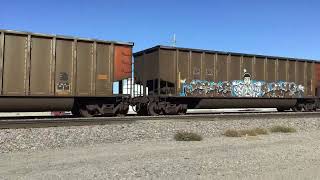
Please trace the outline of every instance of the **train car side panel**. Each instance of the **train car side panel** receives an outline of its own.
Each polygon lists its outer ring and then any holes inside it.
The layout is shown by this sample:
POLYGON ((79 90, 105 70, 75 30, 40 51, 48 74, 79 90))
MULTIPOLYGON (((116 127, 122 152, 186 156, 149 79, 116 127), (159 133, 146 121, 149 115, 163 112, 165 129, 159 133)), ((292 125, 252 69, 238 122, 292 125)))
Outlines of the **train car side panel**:
POLYGON ((320 97, 320 64, 316 63, 318 64, 315 64, 315 74, 314 72, 315 76, 315 85, 316 91, 315 89, 316 93, 316 96, 320 97))
MULTIPOLYGON (((248 72, 253 76, 251 77, 255 78, 255 74, 253 70, 253 64, 254 60, 253 57, 243 56, 242 59, 242 70, 237 79, 242 79, 242 77, 244 70, 247 72, 248 72)), ((230 80, 234 80, 236 79, 232 79, 230 80)))
POLYGON ((3 67, 4 69, 3 65, 4 61, 3 63, 4 59, 4 41, 5 37, 3 32, 1 32, 0 35, 0 93, 2 96, 3 92, 3 67))
POLYGON ((94 67, 93 66, 93 43, 91 42, 78 41, 77 44, 77 53, 76 74, 76 95, 79 96, 85 96, 94 95, 93 92, 93 87, 91 86, 93 83, 92 79, 94 67))
POLYGON ((307 64, 304 62, 296 61, 296 81, 295 81, 296 83, 304 86, 304 96, 308 95, 307 94, 307 88, 305 83, 306 67, 305 65, 307 64))
POLYGON ((233 80, 238 80, 241 75, 243 71, 241 69, 240 71, 241 65, 241 57, 239 56, 231 56, 229 64, 229 68, 228 79, 233 80))
POLYGON ((26 83, 27 79, 27 70, 28 36, 22 35, 6 34, 5 37, 4 58, 3 81, 3 94, 5 95, 18 96, 22 96, 26 95, 27 91, 26 83))
POLYGON ((204 79, 208 81, 214 81, 215 62, 215 54, 207 53, 205 53, 204 56, 202 64, 202 67, 203 71, 202 71, 204 79))
POLYGON ((217 57, 216 72, 215 70, 216 74, 215 79, 216 83, 218 81, 227 81, 229 77, 228 76, 228 67, 227 69, 228 63, 228 55, 220 54, 218 54, 217 57))
POLYGON ((198 52, 193 52, 191 51, 190 57, 191 63, 191 75, 192 79, 197 80, 198 80, 202 79, 201 74, 201 70, 202 70, 201 66, 202 60, 202 53, 198 52))
POLYGON ((267 61, 266 72, 266 79, 264 80, 268 81, 273 82, 271 81, 276 81, 276 60, 274 59, 269 59, 268 57, 267 61))
POLYGON ((278 75, 277 80, 280 81, 287 81, 287 70, 286 65, 287 67, 287 61, 285 60, 278 60, 278 69, 277 67, 278 75))
POLYGON ((97 46, 97 58, 96 73, 95 77, 96 83, 96 88, 95 86, 97 96, 103 96, 112 95, 112 80, 111 67, 112 69, 111 60, 111 46, 110 44, 106 44, 98 43, 97 46))
POLYGON ((158 94, 158 90, 159 80, 158 82, 159 76, 159 51, 154 51, 156 52, 150 52, 145 54, 143 58, 142 66, 143 74, 143 78, 144 82, 148 88, 149 94, 158 94))
POLYGON ((136 56, 134 59, 134 79, 136 84, 138 84, 142 85, 143 83, 143 75, 144 71, 142 70, 143 68, 143 57, 141 54, 140 56, 136 56))
POLYGON ((165 51, 167 50, 160 50, 159 59, 160 59, 159 64, 160 87, 160 94, 174 94, 176 90, 175 87, 175 85, 177 81, 177 76, 176 71, 177 73, 176 58, 176 51, 171 50, 165 51))
POLYGON ((174 83, 175 82, 176 74, 175 58, 176 52, 171 50, 160 50, 159 59, 160 59, 159 64, 159 74, 161 78, 162 81, 166 81, 170 83, 174 83))
POLYGON ((67 96, 74 95, 74 61, 74 41, 70 40, 58 39, 56 41, 56 56, 55 83, 55 95, 58 96, 67 96))
POLYGON ((262 80, 265 79, 265 59, 263 58, 258 58, 260 57, 256 58, 255 57, 254 67, 255 71, 255 75, 254 79, 258 80, 262 80))
POLYGON ((52 38, 36 37, 32 37, 31 46, 31 60, 30 81, 30 95, 43 96, 47 95, 45 96, 53 95, 52 93, 53 91, 51 87, 52 79, 53 79, 51 71, 52 71, 52 51, 53 49, 52 44, 53 46, 52 38))
MULTIPOLYGON (((189 52, 187 51, 178 51, 177 59, 178 71, 178 81, 181 81, 178 83, 180 84, 185 81, 189 81, 190 80, 189 73, 190 59, 189 52)), ((179 85, 179 89, 181 89, 181 86, 179 85)))
POLYGON ((309 96, 315 96, 315 94, 313 90, 313 85, 312 85, 314 78, 314 65, 315 64, 307 62, 309 63, 306 63, 306 68, 305 83, 306 95, 309 96))

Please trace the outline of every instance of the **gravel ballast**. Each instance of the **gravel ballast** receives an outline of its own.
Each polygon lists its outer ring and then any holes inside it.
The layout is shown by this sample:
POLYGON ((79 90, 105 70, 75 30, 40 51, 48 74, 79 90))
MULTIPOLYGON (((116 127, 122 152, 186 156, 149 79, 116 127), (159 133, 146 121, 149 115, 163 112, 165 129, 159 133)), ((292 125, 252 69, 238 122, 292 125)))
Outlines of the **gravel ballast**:
POLYGON ((255 128, 259 127, 264 128, 269 128, 275 125, 281 125, 293 127, 298 131, 305 131, 320 130, 320 118, 295 118, 265 119, 261 118, 257 119, 253 119, 225 120, 221 119, 215 120, 201 120, 196 119, 194 120, 143 120, 132 123, 117 123, 106 125, 83 126, 67 127, 34 128, 28 129, 0 129, 0 153, 4 153, 22 151, 33 151, 49 149, 55 149, 63 147, 78 147, 96 144, 111 143, 142 141, 150 141, 165 140, 172 141, 175 133, 179 131, 188 131, 200 134, 204 139, 212 137, 224 136, 221 134, 227 129, 240 129, 255 128))

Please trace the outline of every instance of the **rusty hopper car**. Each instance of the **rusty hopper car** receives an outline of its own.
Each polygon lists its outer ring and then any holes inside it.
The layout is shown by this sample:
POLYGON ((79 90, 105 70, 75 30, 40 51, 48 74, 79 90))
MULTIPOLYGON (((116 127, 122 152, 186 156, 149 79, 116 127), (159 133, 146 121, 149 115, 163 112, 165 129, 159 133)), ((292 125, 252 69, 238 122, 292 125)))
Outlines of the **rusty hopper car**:
POLYGON ((114 81, 120 81, 131 76, 132 43, 127 43, 70 37, 55 35, 48 35, 25 32, 21 32, 4 30, 0 30, 0 112, 25 111, 65 111, 72 110, 72 114, 84 116, 102 115, 127 114, 129 96, 121 94, 117 95, 113 95, 113 90, 112 86, 114 81))
POLYGON ((319 105, 317 95, 319 94, 320 66, 319 62, 312 60, 299 59, 269 56, 215 51, 161 46, 157 46, 152 48, 141 51, 134 54, 134 70, 136 83, 143 85, 144 89, 144 94, 138 97, 134 98, 133 103, 137 108, 137 112, 142 115, 175 114, 182 114, 186 112, 187 108, 209 109, 210 108, 276 108, 280 111, 291 109, 295 111, 314 111, 319 105))

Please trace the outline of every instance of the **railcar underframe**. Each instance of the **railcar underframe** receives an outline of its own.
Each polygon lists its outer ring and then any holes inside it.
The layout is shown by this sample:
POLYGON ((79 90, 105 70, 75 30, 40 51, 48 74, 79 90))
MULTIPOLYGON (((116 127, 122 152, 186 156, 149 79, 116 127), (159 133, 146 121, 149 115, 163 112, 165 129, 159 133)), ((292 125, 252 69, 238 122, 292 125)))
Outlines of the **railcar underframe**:
POLYGON ((171 96, 162 95, 158 96, 142 96, 133 98, 132 105, 136 106, 136 111, 138 115, 150 115, 154 116, 171 114, 170 115, 186 114, 187 109, 210 109, 233 108, 277 108, 278 111, 292 110, 296 112, 303 111, 311 112, 312 111, 316 111, 317 108, 320 108, 319 98, 314 97, 310 98, 241 98, 219 97, 191 97, 171 96))

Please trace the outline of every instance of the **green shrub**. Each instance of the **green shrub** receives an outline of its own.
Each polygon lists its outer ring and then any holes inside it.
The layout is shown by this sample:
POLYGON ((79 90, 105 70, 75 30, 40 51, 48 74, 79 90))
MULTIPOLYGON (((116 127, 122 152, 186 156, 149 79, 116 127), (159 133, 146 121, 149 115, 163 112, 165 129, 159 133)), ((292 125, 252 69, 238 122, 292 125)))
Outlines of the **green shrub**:
POLYGON ((257 133, 253 130, 255 129, 248 129, 244 130, 240 130, 239 132, 241 135, 242 136, 247 136, 245 135, 250 136, 257 136, 257 133))
POLYGON ((268 134, 268 133, 267 129, 261 128, 255 128, 254 131, 259 135, 264 134, 268 134))
POLYGON ((297 132, 295 131, 297 130, 292 127, 281 126, 277 125, 279 126, 274 126, 270 128, 270 131, 274 133, 280 132, 281 133, 290 133, 297 132))
POLYGON ((231 129, 229 129, 225 131, 223 135, 224 135, 228 137, 241 137, 241 135, 239 131, 231 129))
POLYGON ((177 132, 174 136, 174 139, 177 141, 200 141, 202 140, 202 136, 195 133, 190 132, 180 131, 181 132, 177 132))
POLYGON ((245 135, 250 136, 255 136, 263 134, 268 134, 268 131, 266 129, 262 128, 256 128, 252 129, 248 129, 240 130, 229 129, 227 130, 222 134, 228 137, 236 137, 247 136, 245 135))

